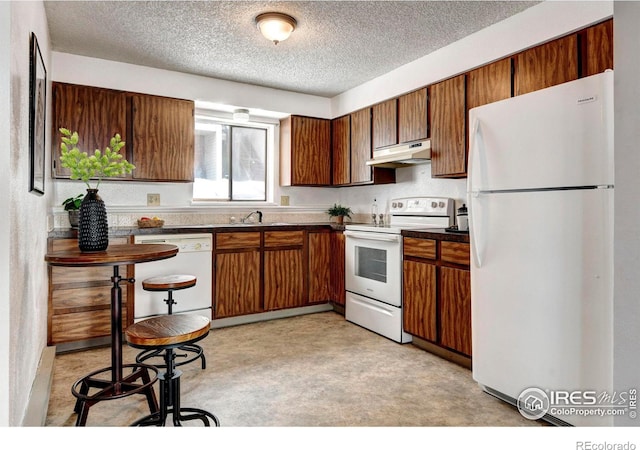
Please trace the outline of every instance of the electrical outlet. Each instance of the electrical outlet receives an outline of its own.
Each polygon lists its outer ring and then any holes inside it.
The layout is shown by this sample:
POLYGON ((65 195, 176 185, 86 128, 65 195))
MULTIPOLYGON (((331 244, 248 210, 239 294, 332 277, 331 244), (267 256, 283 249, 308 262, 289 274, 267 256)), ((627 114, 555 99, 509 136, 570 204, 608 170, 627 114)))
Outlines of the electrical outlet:
POLYGON ((281 206, 290 206, 289 199, 290 201, 289 196, 284 196, 284 194, 281 198, 280 202, 281 206))
POLYGON ((147 206, 159 206, 160 204, 160 194, 155 194, 148 193, 147 196, 147 206))

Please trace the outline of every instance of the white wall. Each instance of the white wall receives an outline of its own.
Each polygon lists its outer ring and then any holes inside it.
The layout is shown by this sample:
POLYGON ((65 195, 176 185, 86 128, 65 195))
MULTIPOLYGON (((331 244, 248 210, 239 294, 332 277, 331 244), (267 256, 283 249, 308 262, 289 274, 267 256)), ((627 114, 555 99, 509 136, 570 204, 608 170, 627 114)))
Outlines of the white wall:
MULTIPOLYGON (((10 44, 10 4, 6 2, 0 2, 0 135, 11 136, 10 107, 10 80, 9 65, 11 49, 10 44)), ((0 306, 0 356, 0 379, 9 380, 10 354, 9 350, 10 340, 10 306, 8 301, 1 301, 0 306)), ((0 249, 4 249, 0 253, 0 298, 10 299, 9 269, 10 265, 9 242, 9 235, 10 229, 8 220, 4 219, 0 221, 0 249)), ((0 426, 9 426, 9 416, 10 382, 0 383, 0 426)), ((11 177, 1 177, 0 182, 0 210, 6 211, 10 210, 9 194, 11 181, 11 177)), ((0 172, 5 173, 10 173, 10 153, 5 147, 0 154, 0 172)))
MULTIPOLYGON (((1 327, 8 335, 8 339, 1 339, 4 346, 8 341, 9 398, 8 425, 16 426, 22 423, 32 384, 42 351, 46 344, 46 332, 48 280, 45 260, 47 232, 47 216, 51 207, 51 178, 45 179, 45 196, 37 196, 28 192, 30 167, 29 150, 29 60, 30 36, 32 31, 36 33, 46 68, 50 69, 50 48, 48 27, 42 2, 2 2, 0 11, 10 9, 10 33, 7 26, 0 26, 3 33, 10 34, 10 55, 6 55, 4 47, 0 47, 0 57, 10 56, 9 64, 0 64, 0 85, 5 86, 8 78, 3 69, 9 66, 10 90, 9 103, 11 131, 2 135, 9 136, 10 150, 2 153, 2 165, 4 172, 12 175, 7 187, 4 180, 0 186, 0 196, 4 212, 8 212, 8 223, 3 222, 2 227, 6 227, 0 234, 8 243, 2 242, 4 250, 1 254, 9 258, 9 280, 0 284, 9 288, 1 303, 9 302, 8 327, 1 327)), ((47 127, 50 122, 50 94, 47 99, 47 127)), ((4 126, 4 120, 0 120, 0 126, 4 126)), ((7 271, 1 270, 3 278, 7 271)), ((8 315, 2 314, 3 321, 8 315)))
MULTIPOLYGON (((614 47, 615 97, 615 203, 614 256, 615 260, 614 293, 614 385, 617 392, 626 392, 631 388, 640 389, 640 373, 638 362, 640 351, 640 275, 640 207, 638 202, 640 189, 640 153, 637 146, 640 141, 640 82, 640 29, 640 2, 615 2, 614 47)), ((615 419, 615 425, 639 426, 639 418, 633 420, 626 415, 615 419)))

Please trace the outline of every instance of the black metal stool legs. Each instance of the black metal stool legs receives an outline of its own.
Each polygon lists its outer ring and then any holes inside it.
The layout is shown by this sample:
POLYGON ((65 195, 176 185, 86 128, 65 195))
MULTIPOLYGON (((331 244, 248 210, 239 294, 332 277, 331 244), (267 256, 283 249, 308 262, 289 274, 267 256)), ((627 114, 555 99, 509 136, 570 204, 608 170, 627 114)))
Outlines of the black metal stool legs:
POLYGON ((173 348, 169 348, 165 350, 164 358, 167 371, 159 375, 160 383, 160 410, 149 415, 133 423, 132 426, 165 426, 167 418, 171 413, 174 426, 182 426, 182 422, 199 419, 203 422, 204 426, 209 427, 212 422, 215 427, 220 425, 216 416, 202 409, 194 408, 185 408, 180 406, 180 379, 182 372, 175 369, 175 353, 173 348))

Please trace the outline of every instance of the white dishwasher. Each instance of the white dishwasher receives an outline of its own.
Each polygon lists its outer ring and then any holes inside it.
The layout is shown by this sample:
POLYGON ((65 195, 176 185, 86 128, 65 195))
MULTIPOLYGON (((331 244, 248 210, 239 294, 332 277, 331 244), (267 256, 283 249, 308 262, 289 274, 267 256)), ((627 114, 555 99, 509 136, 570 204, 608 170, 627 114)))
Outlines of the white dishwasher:
POLYGON ((197 279, 195 287, 174 291, 174 298, 173 313, 191 312, 200 314, 211 319, 212 295, 212 234, 204 233, 195 234, 149 235, 134 236, 134 244, 170 244, 178 246, 179 250, 176 256, 164 260, 135 264, 135 305, 134 320, 137 321, 150 316, 167 314, 168 307, 165 301, 168 292, 155 292, 145 291, 142 287, 142 281, 151 277, 178 274, 194 275, 197 279))

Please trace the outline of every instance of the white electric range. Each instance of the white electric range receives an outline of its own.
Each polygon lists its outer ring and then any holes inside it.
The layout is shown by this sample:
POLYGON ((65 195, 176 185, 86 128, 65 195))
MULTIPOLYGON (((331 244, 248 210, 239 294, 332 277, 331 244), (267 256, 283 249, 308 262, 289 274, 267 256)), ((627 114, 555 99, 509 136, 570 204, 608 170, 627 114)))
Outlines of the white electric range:
POLYGON ((412 337, 403 331, 402 310, 402 230, 414 230, 434 228, 447 228, 454 225, 454 200, 449 198, 421 197, 396 198, 390 201, 388 225, 380 226, 373 224, 349 224, 345 226, 345 281, 346 293, 345 316, 347 320, 400 343, 411 342, 412 337))

